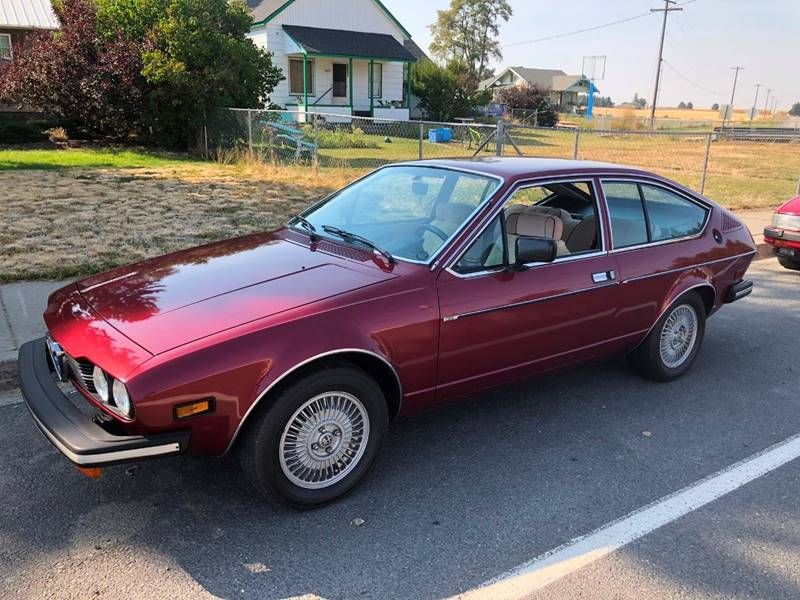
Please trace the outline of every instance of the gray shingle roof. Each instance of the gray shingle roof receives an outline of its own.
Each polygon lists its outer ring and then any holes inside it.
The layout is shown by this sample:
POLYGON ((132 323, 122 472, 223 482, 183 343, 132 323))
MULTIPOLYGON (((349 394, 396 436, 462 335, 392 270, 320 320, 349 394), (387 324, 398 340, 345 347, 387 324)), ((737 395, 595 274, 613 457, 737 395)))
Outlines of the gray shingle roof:
POLYGON ((246 0, 249 9, 254 22, 258 23, 269 17, 271 15, 287 2, 284 0, 246 0))
POLYGON ((417 58, 392 36, 384 34, 337 30, 289 25, 283 25, 283 30, 309 53, 324 55, 338 55, 415 62, 417 58))
POLYGON ((37 28, 46 29, 57 29, 59 24, 49 0, 0 0, 0 27, 31 29, 37 28))

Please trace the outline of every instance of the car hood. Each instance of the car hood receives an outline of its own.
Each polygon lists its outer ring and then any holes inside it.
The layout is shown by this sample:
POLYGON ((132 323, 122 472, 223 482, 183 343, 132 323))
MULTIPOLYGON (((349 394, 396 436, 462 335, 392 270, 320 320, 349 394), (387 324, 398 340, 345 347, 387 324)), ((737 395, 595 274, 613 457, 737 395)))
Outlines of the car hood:
POLYGON ((117 269, 82 281, 77 284, 79 292, 91 309, 118 331, 150 353, 157 354, 210 335, 250 322, 307 305, 395 277, 393 273, 374 264, 367 253, 363 253, 363 261, 349 260, 296 243, 279 234, 256 234, 183 251, 117 269))

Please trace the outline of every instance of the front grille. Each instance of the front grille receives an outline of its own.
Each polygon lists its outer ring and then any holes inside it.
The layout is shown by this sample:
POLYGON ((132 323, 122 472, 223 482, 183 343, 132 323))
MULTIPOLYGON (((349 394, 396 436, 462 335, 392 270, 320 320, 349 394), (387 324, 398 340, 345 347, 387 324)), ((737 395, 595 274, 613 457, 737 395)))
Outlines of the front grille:
POLYGON ((66 363, 72 373, 74 378, 78 380, 83 387, 92 394, 96 394, 97 391, 93 382, 93 375, 94 365, 89 361, 85 359, 76 359, 69 355, 65 354, 66 363))

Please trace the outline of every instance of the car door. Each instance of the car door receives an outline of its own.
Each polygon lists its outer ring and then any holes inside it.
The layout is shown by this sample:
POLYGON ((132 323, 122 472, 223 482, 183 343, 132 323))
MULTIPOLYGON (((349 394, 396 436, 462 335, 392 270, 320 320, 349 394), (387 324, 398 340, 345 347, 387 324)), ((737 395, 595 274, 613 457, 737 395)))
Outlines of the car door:
MULTIPOLYGON (((614 328, 618 288, 615 259, 607 252, 603 212, 597 199, 595 180, 585 178, 566 181, 586 190, 593 206, 595 234, 587 236, 582 247, 571 244, 574 251, 563 249, 569 239, 562 226, 549 232, 561 247, 560 256, 553 262, 528 265, 522 270, 508 267, 512 261, 514 236, 525 232, 513 231, 515 215, 522 214, 538 223, 541 219, 529 215, 553 213, 552 204, 538 189, 555 182, 523 184, 515 188, 487 225, 439 276, 437 281, 441 318, 437 386, 439 400, 444 400, 591 358, 611 351, 616 335, 614 328)), ((583 228, 591 230, 591 222, 583 228)))

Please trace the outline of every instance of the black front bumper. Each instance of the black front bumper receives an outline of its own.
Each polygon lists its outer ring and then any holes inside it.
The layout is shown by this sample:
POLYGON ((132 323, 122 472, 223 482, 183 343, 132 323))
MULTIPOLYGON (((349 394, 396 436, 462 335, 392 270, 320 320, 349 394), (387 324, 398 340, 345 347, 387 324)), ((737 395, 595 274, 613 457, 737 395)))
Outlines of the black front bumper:
POLYGON ((47 354, 45 338, 25 343, 20 349, 18 363, 20 386, 28 408, 36 424, 46 438, 70 460, 80 467, 96 467, 180 453, 188 447, 189 431, 184 431, 144 436, 138 435, 112 435, 79 410, 62 392, 55 381, 47 354))

